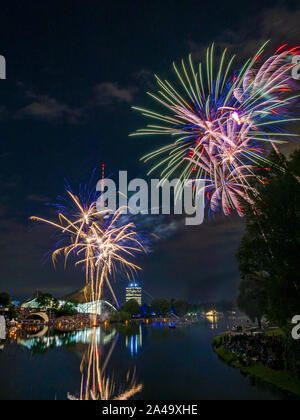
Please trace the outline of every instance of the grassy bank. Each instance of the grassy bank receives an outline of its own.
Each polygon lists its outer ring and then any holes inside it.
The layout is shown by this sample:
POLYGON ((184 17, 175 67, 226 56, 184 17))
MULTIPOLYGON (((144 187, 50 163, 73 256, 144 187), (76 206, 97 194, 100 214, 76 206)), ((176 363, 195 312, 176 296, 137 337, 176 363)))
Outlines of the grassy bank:
POLYGON ((277 371, 265 366, 260 363, 252 361, 248 361, 247 366, 243 366, 243 364, 238 360, 237 356, 228 350, 223 346, 216 346, 220 341, 222 336, 217 336, 219 337, 214 338, 212 344, 214 350, 221 360, 234 368, 238 368, 245 374, 261 379, 266 382, 273 385, 279 389, 283 391, 291 393, 300 398, 300 380, 294 377, 290 372, 286 371, 277 371))

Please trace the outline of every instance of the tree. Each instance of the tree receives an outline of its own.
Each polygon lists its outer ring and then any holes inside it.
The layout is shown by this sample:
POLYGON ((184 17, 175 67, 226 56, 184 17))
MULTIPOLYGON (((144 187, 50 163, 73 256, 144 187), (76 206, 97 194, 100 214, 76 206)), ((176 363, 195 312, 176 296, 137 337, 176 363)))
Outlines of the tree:
POLYGON ((10 301, 10 296, 9 294, 5 292, 1 292, 0 295, 0 306, 8 306, 10 301))
POLYGON ((216 309, 218 312, 222 312, 233 311, 235 308, 234 302, 230 301, 223 300, 216 303, 216 309))
POLYGON ((61 305, 57 311, 57 315, 60 316, 70 316, 74 315, 78 313, 77 308, 77 304, 76 304, 72 302, 68 301, 61 305))
POLYGON ((149 305, 145 304, 143 304, 140 308, 140 312, 143 317, 150 317, 151 315, 151 309, 149 305))
POLYGON ((116 322, 116 323, 120 322, 124 322, 131 319, 132 317, 130 313, 123 311, 119 311, 121 312, 113 312, 110 316, 110 322, 116 322))
POLYGON ((164 316, 168 314, 170 310, 170 305, 168 300, 166 299, 154 299, 151 304, 151 309, 155 314, 164 316))
POLYGON ((283 155, 272 153, 269 159, 273 162, 270 168, 264 168, 261 172, 262 182, 255 186, 259 194, 252 196, 253 203, 243 206, 246 220, 246 233, 237 252, 237 257, 242 280, 251 278, 253 293, 259 297, 259 306, 270 320, 283 327, 289 325, 293 316, 299 312, 300 290, 299 262, 300 246, 300 149, 287 160, 283 155))
POLYGON ((122 311, 125 312, 129 313, 131 316, 140 314, 139 313, 140 307, 136 299, 129 299, 127 302, 126 301, 122 307, 122 311))
POLYGON ((38 303, 39 308, 49 308, 54 309, 58 308, 59 304, 59 301, 50 294, 40 294, 36 299, 37 305, 38 303))
POLYGON ((188 302, 184 300, 180 299, 178 299, 173 301, 173 310, 176 315, 180 316, 180 317, 185 315, 187 313, 189 306, 188 302))
POLYGON ((12 320, 12 319, 17 320, 18 318, 18 314, 14 305, 10 303, 8 312, 7 314, 9 319, 12 320))
POLYGON ((260 328, 261 328, 261 320, 263 316, 263 306, 262 302, 263 298, 257 286, 256 279, 249 275, 245 275, 240 282, 239 287, 237 299, 237 304, 238 308, 248 316, 251 320, 253 322, 257 321, 260 328))

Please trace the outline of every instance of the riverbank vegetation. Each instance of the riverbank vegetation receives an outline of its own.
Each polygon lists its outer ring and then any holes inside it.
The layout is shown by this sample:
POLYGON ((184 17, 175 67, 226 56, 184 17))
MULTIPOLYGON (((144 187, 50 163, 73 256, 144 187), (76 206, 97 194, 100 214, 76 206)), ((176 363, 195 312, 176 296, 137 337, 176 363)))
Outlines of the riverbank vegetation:
POLYGON ((239 309, 246 313, 252 320, 256 319, 259 324, 263 315, 269 322, 280 327, 286 336, 286 351, 289 355, 288 362, 288 370, 295 372, 300 379, 300 341, 292 338, 291 331, 294 326, 291 322, 294 316, 299 314, 300 290, 299 262, 300 248, 300 149, 291 155, 289 159, 274 152, 270 156, 271 165, 267 168, 263 168, 260 173, 262 182, 255 186, 258 194, 253 194, 251 203, 243 206, 246 225, 246 231, 237 252, 237 257, 241 278, 237 302, 239 309))
POLYGON ((278 153, 273 152, 270 156, 271 166, 260 170, 260 180, 255 187, 255 193, 251 194, 251 203, 241 204, 245 218, 245 234, 237 251, 237 258, 241 277, 237 299, 237 307, 249 316, 252 321, 257 321, 259 328, 264 315, 268 322, 279 327, 257 338, 245 334, 236 338, 225 339, 224 335, 216 338, 213 342, 213 347, 215 351, 223 361, 247 374, 252 375, 272 384, 279 388, 300 396, 300 340, 293 339, 291 332, 293 327, 292 318, 299 313, 300 291, 299 260, 300 250, 300 149, 291 155, 289 159, 278 153), (272 340, 272 335, 277 337, 272 340))
MULTIPOLYGON (((281 390, 294 395, 300 398, 300 380, 295 373, 285 369, 281 370, 275 370, 263 365, 264 364, 251 360, 246 357, 242 357, 238 354, 231 351, 224 346, 224 338, 225 334, 222 335, 214 338, 212 344, 214 351, 223 362, 234 368, 238 368, 243 373, 252 377, 261 379, 265 382, 271 384, 281 390)), ((278 330, 278 334, 282 334, 282 332, 278 330)), ((273 331, 268 334, 274 334, 274 329, 273 331)))

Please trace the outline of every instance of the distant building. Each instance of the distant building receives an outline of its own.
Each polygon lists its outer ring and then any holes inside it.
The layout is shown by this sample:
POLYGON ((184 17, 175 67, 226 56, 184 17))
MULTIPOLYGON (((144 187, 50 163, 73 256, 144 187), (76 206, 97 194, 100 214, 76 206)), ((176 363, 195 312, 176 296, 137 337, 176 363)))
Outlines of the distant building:
POLYGON ((142 288, 136 283, 130 283, 126 289, 126 302, 131 299, 135 299, 138 303, 140 306, 142 303, 142 288))
POLYGON ((39 305, 37 301, 37 298, 33 297, 35 298, 32 298, 21 304, 21 308, 28 308, 35 309, 39 309, 39 305))
MULTIPOLYGON (((91 313, 101 315, 114 312, 116 309, 111 303, 104 300, 97 300, 99 301, 94 301, 82 303, 77 304, 76 309, 79 313, 91 313)), ((27 301, 22 304, 20 308, 29 308, 39 310, 40 307, 37 301, 37 297, 27 301)), ((59 299, 58 302, 58 308, 59 308, 69 301, 59 299)), ((45 309, 51 309, 52 307, 50 306, 45 309)))
POLYGON ((79 313, 89 313, 101 315, 108 314, 112 313, 116 311, 116 308, 110 303, 106 301, 102 300, 98 300, 98 301, 87 302, 82 304, 78 304, 76 308, 79 313))

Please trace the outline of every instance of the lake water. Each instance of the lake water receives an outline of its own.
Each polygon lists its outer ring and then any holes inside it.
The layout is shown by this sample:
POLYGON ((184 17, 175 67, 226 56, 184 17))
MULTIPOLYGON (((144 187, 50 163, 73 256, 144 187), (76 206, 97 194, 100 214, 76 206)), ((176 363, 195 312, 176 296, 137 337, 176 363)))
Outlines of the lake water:
MULTIPOLYGON (((107 375, 114 378, 117 384, 126 378, 126 371, 135 369, 137 381, 143 384, 143 390, 133 398, 137 399, 177 400, 192 399, 196 400, 219 399, 282 399, 285 397, 278 391, 270 388, 264 384, 254 384, 251 379, 242 375, 238 370, 230 368, 220 361, 211 348, 211 340, 219 331, 224 331, 225 327, 222 322, 218 325, 204 321, 175 329, 169 329, 167 324, 152 324, 136 326, 132 329, 116 328, 97 329, 96 334, 99 345, 98 352, 101 362, 107 359, 105 371, 107 375)), ((79 396, 81 379, 80 366, 83 355, 88 351, 91 330, 51 335, 48 330, 42 338, 18 339, 0 344, 0 400, 24 399, 42 400, 66 399, 68 393, 79 396)))

